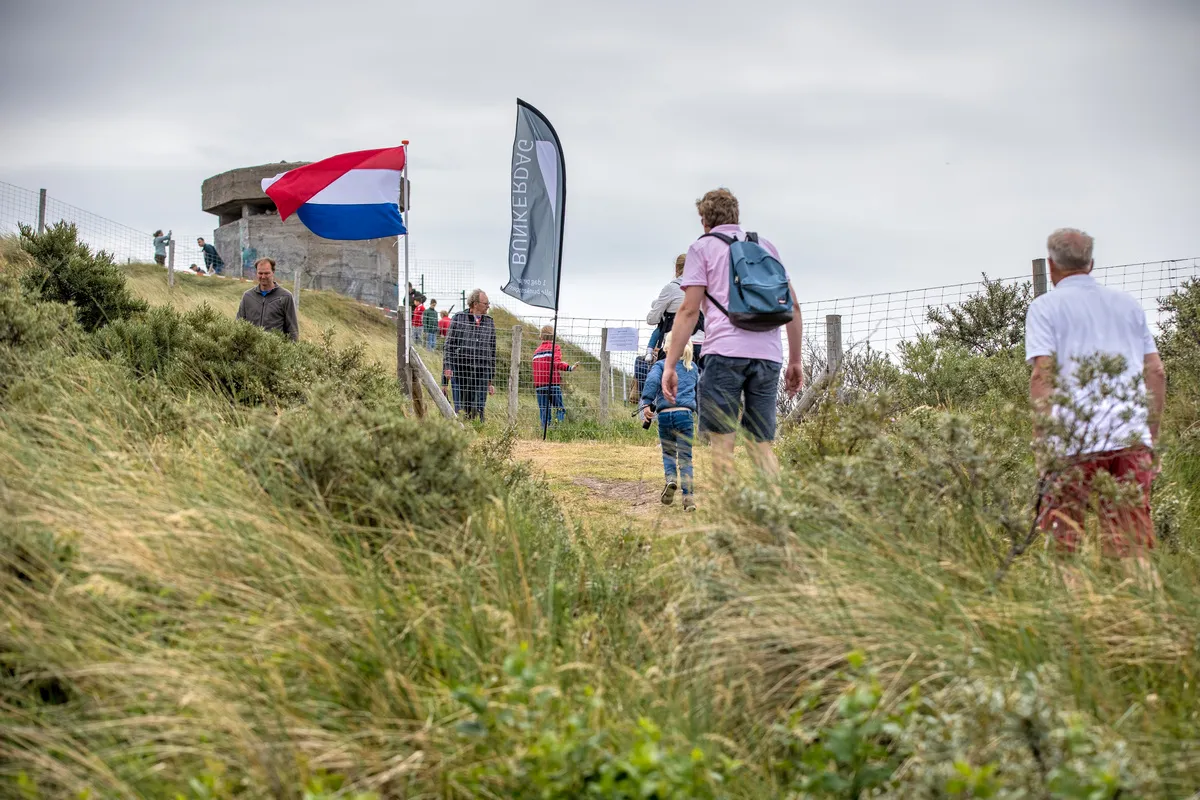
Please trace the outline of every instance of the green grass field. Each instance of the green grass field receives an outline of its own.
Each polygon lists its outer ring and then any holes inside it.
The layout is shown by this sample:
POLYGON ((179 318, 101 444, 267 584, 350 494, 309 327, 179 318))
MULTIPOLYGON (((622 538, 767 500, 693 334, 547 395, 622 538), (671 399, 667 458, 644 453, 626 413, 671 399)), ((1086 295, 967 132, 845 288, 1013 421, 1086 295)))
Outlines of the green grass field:
POLYGON ((774 482, 743 468, 724 484, 711 481, 706 450, 698 451, 701 509, 694 517, 657 503, 661 469, 651 435, 577 429, 574 440, 542 443, 414 415, 392 380, 389 322, 314 292, 300 303, 307 342, 295 345, 231 319, 241 284, 184 277, 171 297, 150 268, 117 269, 78 249, 66 230, 25 242, 36 258, 0 247, 0 797, 25 798, 553 798, 1078 798, 1191 798, 1200 786, 1200 391, 1200 285, 1182 290, 1160 344, 1172 383, 1154 502, 1161 545, 1152 555, 1153 575, 1132 573, 1088 547, 1076 561, 1058 561, 1040 539, 1000 583, 994 575, 1013 538, 1029 531, 1035 478, 1021 354, 973 355, 945 331, 892 362, 873 362, 776 443, 784 474, 774 482), (316 333, 332 326, 336 347, 316 333))

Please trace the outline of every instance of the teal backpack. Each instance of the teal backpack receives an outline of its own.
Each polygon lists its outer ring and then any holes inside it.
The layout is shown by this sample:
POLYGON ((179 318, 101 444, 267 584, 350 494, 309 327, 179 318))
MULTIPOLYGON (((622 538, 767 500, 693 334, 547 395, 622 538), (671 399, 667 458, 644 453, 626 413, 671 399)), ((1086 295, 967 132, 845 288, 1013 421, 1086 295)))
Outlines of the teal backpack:
POLYGON ((715 237, 730 246, 730 275, 728 308, 724 307, 706 291, 706 297, 738 328, 753 331, 765 331, 775 329, 791 321, 794 311, 787 273, 782 264, 765 248, 759 243, 757 233, 747 232, 745 242, 720 233, 710 232, 701 237, 715 237))

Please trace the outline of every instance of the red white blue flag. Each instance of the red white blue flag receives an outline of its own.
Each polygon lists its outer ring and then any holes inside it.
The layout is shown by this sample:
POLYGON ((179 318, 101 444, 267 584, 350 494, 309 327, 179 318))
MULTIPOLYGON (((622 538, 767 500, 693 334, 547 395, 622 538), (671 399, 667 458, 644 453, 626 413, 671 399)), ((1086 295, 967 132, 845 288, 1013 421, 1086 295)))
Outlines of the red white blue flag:
POLYGON ((308 229, 321 238, 341 240, 357 240, 387 237, 406 233, 399 205, 400 188, 405 161, 405 150, 402 146, 341 154, 262 180, 262 188, 274 202, 282 220, 295 213, 308 229))

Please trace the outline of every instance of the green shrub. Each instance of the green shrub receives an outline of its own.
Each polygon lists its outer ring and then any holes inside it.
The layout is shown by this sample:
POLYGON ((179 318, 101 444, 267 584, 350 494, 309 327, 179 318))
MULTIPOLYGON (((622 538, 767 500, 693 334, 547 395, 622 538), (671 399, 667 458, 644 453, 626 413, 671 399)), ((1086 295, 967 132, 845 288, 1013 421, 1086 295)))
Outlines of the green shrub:
POLYGON ((206 304, 183 314, 182 324, 189 330, 185 350, 179 353, 176 374, 191 385, 210 390, 239 404, 250 405, 297 402, 304 399, 315 378, 312 361, 300 343, 294 343, 277 334, 266 332, 246 322, 231 319, 206 304))
POLYGON ((1084 715, 1061 710, 1068 704, 1053 688, 1057 678, 1049 668, 1028 671, 1010 680, 978 679, 956 680, 927 698, 914 687, 904 698, 888 697, 876 671, 867 668, 861 652, 848 655, 849 670, 811 684, 785 723, 772 727, 777 750, 771 764, 779 780, 802 797, 858 798, 867 796, 900 800, 936 800, 940 798, 1005 798, 1049 797, 1058 800, 1111 800, 1127 796, 1139 797, 1156 782, 1153 771, 1137 765, 1124 741, 1107 736, 1084 715))
POLYGON ((913 707, 901 738, 910 758, 907 768, 892 784, 893 797, 920 800, 948 797, 989 797, 1010 799, 1042 796, 1064 800, 1114 800, 1120 797, 1145 797, 1157 781, 1154 771, 1135 760, 1126 743, 1106 733, 1084 714, 1069 710, 1072 703, 1055 689, 1060 679, 1052 669, 1042 667, 1002 680, 983 678, 956 681, 913 707))
POLYGON ((106 251, 93 252, 79 237, 74 223, 58 222, 39 234, 29 225, 20 225, 20 244, 36 261, 36 268, 25 269, 22 279, 26 289, 36 293, 47 301, 74 305, 76 318, 85 330, 92 331, 115 321, 128 318, 145 311, 148 305, 128 290, 123 272, 106 251))
POLYGON ((1026 313, 1033 296, 1030 282, 1006 285, 1000 280, 993 281, 983 274, 983 291, 972 295, 963 303, 942 308, 930 307, 926 313, 927 320, 934 325, 932 337, 939 345, 960 348, 976 355, 989 356, 1023 345, 1026 313))
POLYGON ((77 326, 69 309, 60 305, 41 301, 22 292, 16 275, 0 271, 0 390, 15 378, 25 359, 57 342, 65 342, 74 338, 77 326))
POLYGON ((232 449, 238 459, 269 495, 281 503, 312 512, 326 513, 356 525, 385 527, 405 523, 424 529, 459 524, 479 508, 493 485, 489 475, 467 455, 468 440, 462 429, 445 421, 411 419, 396 410, 377 409, 320 396, 307 408, 269 417, 264 415, 232 440, 232 449))
POLYGON ((532 659, 525 643, 505 659, 502 673, 490 687, 460 687, 453 692, 466 715, 457 727, 456 745, 470 754, 469 764, 454 771, 449 780, 468 796, 491 796, 525 800, 575 800, 580 797, 610 800, 684 800, 726 797, 725 785, 739 764, 719 753, 714 755, 677 737, 666 736, 659 726, 644 717, 631 719, 608 707, 601 692, 553 672, 532 659))
POLYGON ((167 306, 156 306, 137 319, 117 321, 96 332, 93 340, 99 353, 106 358, 122 360, 139 378, 154 375, 164 379, 169 378, 181 354, 185 353, 193 334, 180 313, 167 306))
POLYGON ((99 354, 125 363, 138 377, 155 376, 184 390, 208 390, 242 405, 276 404, 283 405, 305 401, 316 386, 332 386, 348 401, 376 405, 400 402, 397 384, 380 366, 367 361, 364 349, 358 345, 339 350, 333 344, 332 332, 327 331, 320 344, 288 341, 279 335, 227 317, 205 304, 182 315, 170 307, 156 307, 138 318, 118 321, 97 332, 93 338, 99 354))
POLYGON ((964 406, 977 405, 985 399, 1024 403, 1028 394, 1029 371, 1019 346, 998 351, 988 356, 976 354, 964 346, 921 334, 914 340, 902 342, 898 348, 901 376, 896 386, 896 395, 902 407, 913 408, 921 405, 938 406, 964 406))

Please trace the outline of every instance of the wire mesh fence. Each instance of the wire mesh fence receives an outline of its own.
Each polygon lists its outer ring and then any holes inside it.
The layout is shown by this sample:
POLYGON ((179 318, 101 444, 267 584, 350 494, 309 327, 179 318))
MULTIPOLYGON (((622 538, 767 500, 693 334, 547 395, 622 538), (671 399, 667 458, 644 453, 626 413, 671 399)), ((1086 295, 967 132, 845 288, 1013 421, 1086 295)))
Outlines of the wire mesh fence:
MULTIPOLYGON (((551 424, 564 419, 617 424, 632 417, 651 359, 646 358, 652 327, 639 320, 613 319, 559 318, 555 342, 558 354, 551 350, 553 317, 519 317, 499 308, 494 312, 495 345, 489 368, 495 393, 485 405, 488 415, 505 414, 521 428, 540 428, 544 413, 551 424)), ((929 310, 957 307, 986 289, 982 280, 946 286, 801 303, 805 344, 803 348, 806 370, 821 372, 833 352, 867 347, 885 357, 894 358, 899 343, 933 331, 929 310)), ((1200 280, 1200 257, 1167 261, 1098 267, 1092 272, 1100 283, 1129 293, 1140 301, 1154 329, 1162 323, 1158 302, 1189 280, 1200 280)), ((1032 283, 1031 277, 1011 277, 991 281, 1004 287, 1032 283)))
MULTIPOLYGON (((410 279, 423 301, 414 306, 413 340, 428 367, 441 378, 446 395, 453 398, 458 373, 458 406, 482 409, 487 416, 504 415, 522 428, 539 429, 544 413, 552 423, 562 419, 604 423, 630 420, 651 358, 646 355, 653 328, 640 319, 558 318, 555 355, 548 340, 554 320, 549 316, 520 316, 497 306, 492 309, 489 344, 480 344, 472 316, 464 313, 467 296, 476 283, 472 262, 418 258, 410 252, 410 279), (463 346, 450 336, 454 314, 471 345, 463 346), (425 325, 432 300, 434 322, 425 325)), ((950 285, 802 302, 805 361, 823 366, 830 348, 865 347, 891 358, 899 344, 933 330, 929 309, 955 307, 985 290, 983 279, 950 285)), ((62 220, 76 225, 83 240, 93 247, 109 251, 118 262, 153 262, 155 254, 153 234, 126 226, 34 191, 0 181, 0 234, 15 234, 19 222, 35 228, 62 220)), ((1153 327, 1160 325, 1159 301, 1189 280, 1200 280, 1200 258, 1097 267, 1092 274, 1103 284, 1130 293, 1140 301, 1153 327)), ((327 289, 352 297, 397 297, 398 275, 364 276, 351 270, 330 269, 301 275, 301 289, 327 289)), ((175 233, 175 269, 204 268, 207 262, 195 236, 175 233)), ((993 282, 1008 286, 1031 282, 1030 275, 1003 278, 993 282)), ((386 301, 380 306, 394 313, 395 305, 386 301)))
MULTIPOLYGON (((928 317, 929 309, 960 305, 969 298, 982 292, 985 288, 982 280, 957 284, 802 303, 806 336, 824 340, 826 315, 840 315, 844 346, 867 343, 875 350, 892 354, 899 342, 912 339, 933 329, 928 317)), ((1153 327, 1159 324, 1158 300, 1178 288, 1182 281, 1200 276, 1200 258, 1098 267, 1092 273, 1100 283, 1133 294, 1142 305, 1153 327)), ((1029 275, 998 279, 999 284, 1008 285, 1032 282, 1032 267, 1029 275)))
MULTIPOLYGON (((136 229, 66 203, 46 194, 45 190, 35 191, 0 181, 0 234, 16 234, 20 223, 36 229, 62 221, 76 225, 82 239, 94 249, 108 251, 118 263, 152 263, 156 259, 153 233, 136 229)), ((190 235, 175 231, 172 237, 176 243, 176 269, 186 269, 191 262, 204 263, 202 253, 196 241, 202 234, 190 235)))

